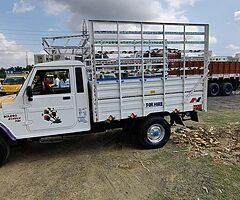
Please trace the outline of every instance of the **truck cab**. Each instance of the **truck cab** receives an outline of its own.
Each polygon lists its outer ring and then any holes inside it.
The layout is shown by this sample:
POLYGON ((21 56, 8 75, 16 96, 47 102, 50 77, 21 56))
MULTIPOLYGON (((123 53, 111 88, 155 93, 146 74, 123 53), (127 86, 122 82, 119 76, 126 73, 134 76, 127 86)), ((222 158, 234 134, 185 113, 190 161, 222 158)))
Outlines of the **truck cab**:
MULTIPOLYGON (((89 98, 94 91, 91 87, 91 81, 88 80, 88 75, 84 64, 79 61, 71 61, 57 61, 39 64, 34 67, 22 87, 18 94, 5 96, 0 98, 0 165, 4 164, 8 159, 10 152, 10 144, 13 142, 23 141, 26 139, 40 139, 45 137, 75 133, 89 133, 97 131, 103 131, 107 129, 122 128, 131 123, 136 129, 140 123, 135 124, 132 120, 136 119, 136 115, 126 119, 120 120, 115 120, 111 115, 105 120, 94 122, 93 115, 93 111, 90 106, 92 102, 89 98), (47 78, 54 76, 53 84, 47 78)), ((166 144, 170 136, 170 127, 166 121, 160 116, 154 115, 146 118, 139 118, 138 122, 142 123, 139 133, 139 138, 146 147, 157 148, 166 144)), ((110 108, 108 103, 104 104, 110 108)))
POLYGON ((85 131, 90 130, 90 118, 88 92, 87 83, 88 83, 86 71, 84 67, 84 64, 79 61, 56 61, 54 62, 39 64, 34 67, 18 94, 10 99, 7 97, 2 97, 1 102, 0 119, 1 123, 0 125, 5 131, 11 139, 16 140, 21 139, 47 136, 51 135, 85 131), (49 84, 47 76, 52 75, 59 79, 59 85, 49 84))

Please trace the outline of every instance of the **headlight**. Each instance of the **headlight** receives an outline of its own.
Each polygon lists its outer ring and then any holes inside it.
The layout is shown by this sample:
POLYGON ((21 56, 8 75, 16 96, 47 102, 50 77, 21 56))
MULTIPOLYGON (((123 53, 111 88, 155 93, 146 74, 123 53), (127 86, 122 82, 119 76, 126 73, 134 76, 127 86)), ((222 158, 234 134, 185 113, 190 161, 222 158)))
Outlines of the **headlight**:
POLYGON ((3 86, 0 86, 0 91, 2 91, 3 90, 3 86))

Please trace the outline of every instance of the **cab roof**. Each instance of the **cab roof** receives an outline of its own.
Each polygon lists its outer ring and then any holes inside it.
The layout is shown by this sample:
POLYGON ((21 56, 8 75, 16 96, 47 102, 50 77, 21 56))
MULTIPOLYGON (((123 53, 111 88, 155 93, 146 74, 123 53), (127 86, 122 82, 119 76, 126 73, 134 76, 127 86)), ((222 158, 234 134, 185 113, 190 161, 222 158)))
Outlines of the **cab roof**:
POLYGON ((62 60, 60 61, 56 61, 41 63, 35 65, 35 67, 50 67, 48 66, 52 67, 67 66, 84 66, 84 65, 81 61, 73 60, 62 60))

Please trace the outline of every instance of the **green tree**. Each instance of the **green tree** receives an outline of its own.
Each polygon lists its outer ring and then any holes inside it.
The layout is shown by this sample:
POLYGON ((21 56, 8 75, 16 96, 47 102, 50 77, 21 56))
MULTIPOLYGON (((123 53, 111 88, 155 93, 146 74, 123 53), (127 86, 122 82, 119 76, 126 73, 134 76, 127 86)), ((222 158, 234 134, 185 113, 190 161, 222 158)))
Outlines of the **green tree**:
POLYGON ((6 73, 4 68, 1 68, 0 71, 0 78, 5 78, 6 77, 6 73))

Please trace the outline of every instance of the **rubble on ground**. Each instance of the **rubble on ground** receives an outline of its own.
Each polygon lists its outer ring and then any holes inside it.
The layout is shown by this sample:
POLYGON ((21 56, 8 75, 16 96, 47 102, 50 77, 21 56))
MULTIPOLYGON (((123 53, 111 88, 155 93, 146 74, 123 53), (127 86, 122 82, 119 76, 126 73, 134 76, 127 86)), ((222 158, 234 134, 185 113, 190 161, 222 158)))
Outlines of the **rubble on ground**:
POLYGON ((182 146, 186 147, 186 154, 189 159, 194 157, 207 156, 212 157, 213 161, 217 163, 231 163, 233 164, 240 163, 240 128, 239 124, 232 124, 230 123, 222 127, 216 126, 202 125, 179 127, 181 126, 176 126, 172 128, 172 132, 171 139, 173 143, 182 146))

